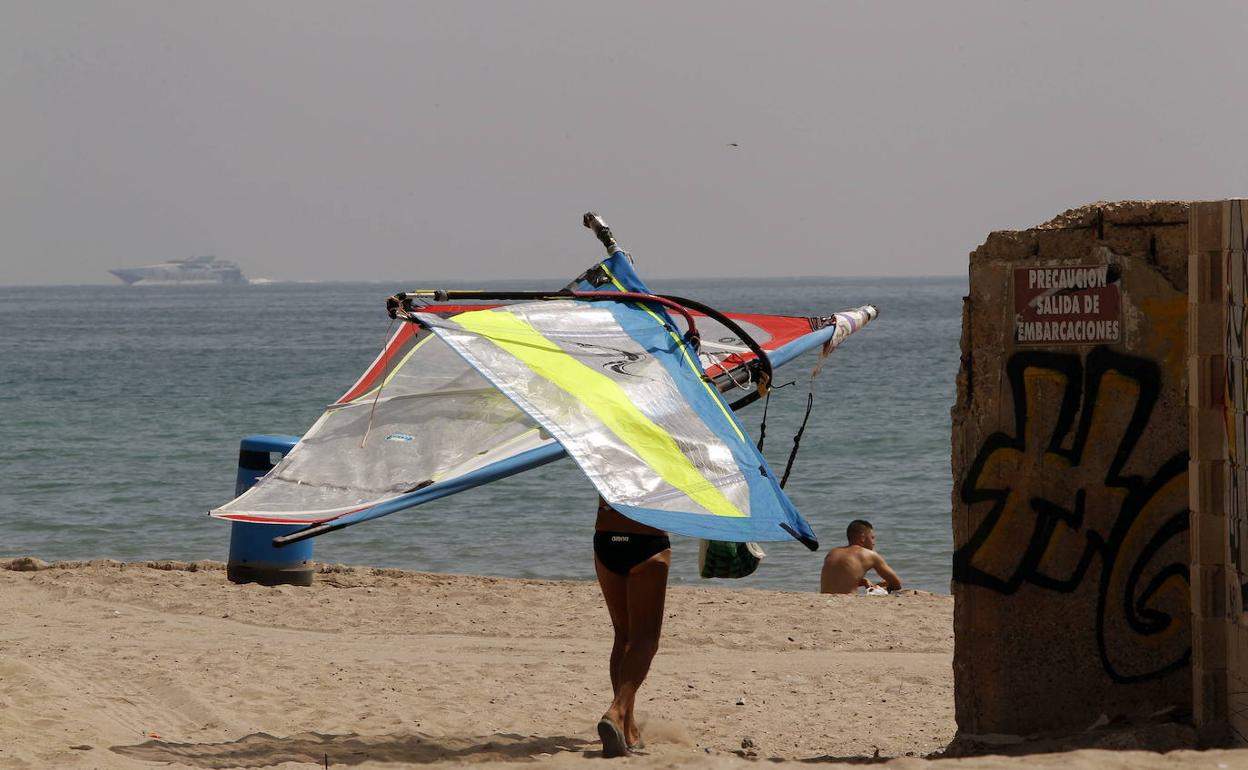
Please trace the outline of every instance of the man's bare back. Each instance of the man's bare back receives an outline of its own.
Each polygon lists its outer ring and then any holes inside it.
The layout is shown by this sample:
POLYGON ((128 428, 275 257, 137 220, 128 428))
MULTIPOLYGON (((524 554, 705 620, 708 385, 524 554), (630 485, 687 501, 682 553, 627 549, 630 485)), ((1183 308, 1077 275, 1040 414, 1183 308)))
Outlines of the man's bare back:
POLYGON ((831 549, 825 558, 821 572, 820 589, 822 593, 853 593, 858 587, 867 585, 866 573, 874 568, 891 591, 900 588, 900 582, 876 552, 858 545, 848 545, 831 549), (896 586, 889 586, 888 576, 895 578, 896 586), (877 565, 882 565, 889 575, 885 575, 877 565))
POLYGON ((858 520, 851 524, 848 533, 849 545, 831 549, 824 560, 821 572, 820 593, 853 593, 860 586, 870 588, 873 584, 866 577, 867 571, 874 570, 883 582, 879 584, 890 591, 899 590, 902 586, 900 578, 887 564, 881 555, 873 550, 875 543, 875 534, 869 523, 858 520))

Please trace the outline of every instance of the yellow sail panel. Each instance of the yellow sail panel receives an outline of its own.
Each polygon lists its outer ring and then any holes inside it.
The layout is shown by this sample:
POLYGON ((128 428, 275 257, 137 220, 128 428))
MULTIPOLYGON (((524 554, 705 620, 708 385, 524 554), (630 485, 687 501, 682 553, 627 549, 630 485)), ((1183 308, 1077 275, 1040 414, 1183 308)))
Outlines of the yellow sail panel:
POLYGON ((488 312, 467 312, 451 318, 462 327, 489 340, 524 364, 531 371, 581 402, 603 425, 628 446, 667 483, 681 491, 708 512, 715 515, 741 517, 746 515, 697 469, 666 430, 644 414, 629 398, 616 381, 572 357, 525 320, 508 311, 500 309, 488 312))

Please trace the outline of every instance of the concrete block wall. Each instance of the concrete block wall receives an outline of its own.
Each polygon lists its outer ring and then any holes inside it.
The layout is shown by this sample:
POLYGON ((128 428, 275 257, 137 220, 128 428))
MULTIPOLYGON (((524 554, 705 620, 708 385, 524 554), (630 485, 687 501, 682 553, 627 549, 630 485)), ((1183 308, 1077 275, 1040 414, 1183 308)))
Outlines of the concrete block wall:
POLYGON ((1248 201, 1234 200, 1192 204, 1189 234, 1189 367, 1191 549, 1193 612, 1193 718, 1206 732, 1248 743, 1248 619, 1245 615, 1245 597, 1248 592, 1248 387, 1245 382, 1245 339, 1248 293, 1248 201))
MULTIPOLYGON (((961 734, 1026 734, 1085 729, 1103 717, 1140 717, 1192 709, 1192 581, 1218 583, 1219 572, 1188 573, 1191 549, 1213 547, 1189 538, 1189 409, 1186 389, 1190 366, 1217 367, 1215 360, 1188 360, 1188 203, 1135 201, 1086 205, 1028 230, 993 232, 970 258, 970 294, 964 301, 961 363, 952 434, 955 627, 955 708, 961 734)), ((1218 424, 1221 414, 1211 407, 1190 413, 1202 425, 1218 424)), ((1217 486, 1217 470, 1208 466, 1199 484, 1217 486)), ((1220 319, 1199 317, 1198 328, 1219 328, 1220 319)), ((1216 610, 1218 593, 1200 594, 1216 610)), ((1219 648, 1209 645, 1211 663, 1219 648)))

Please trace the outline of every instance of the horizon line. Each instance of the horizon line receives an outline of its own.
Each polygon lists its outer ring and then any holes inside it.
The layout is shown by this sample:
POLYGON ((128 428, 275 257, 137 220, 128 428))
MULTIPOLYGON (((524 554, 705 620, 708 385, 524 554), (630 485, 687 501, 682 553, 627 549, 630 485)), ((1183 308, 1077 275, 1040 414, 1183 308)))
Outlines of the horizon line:
MULTIPOLYGON (((924 273, 918 274, 806 274, 779 276, 726 275, 708 279, 704 276, 646 276, 650 282, 711 280, 716 281, 734 280, 745 281, 773 281, 819 279, 887 279, 969 278, 969 274, 957 273, 924 273)), ((235 286, 258 286, 276 284, 355 284, 410 283, 409 279, 292 279, 259 277, 248 279, 248 283, 235 286)), ((118 282, 101 282, 91 283, 0 283, 0 288, 60 288, 79 287, 102 288, 113 287, 123 289, 167 288, 178 285, 174 283, 144 286, 133 286, 118 282)), ((523 281, 532 281, 537 283, 566 282, 566 276, 562 278, 547 277, 519 278, 498 278, 493 281, 511 283, 523 281)), ((443 277, 421 280, 422 285, 440 282, 456 283, 475 282, 473 278, 443 277)), ((216 286, 209 283, 198 283, 199 287, 216 286)))

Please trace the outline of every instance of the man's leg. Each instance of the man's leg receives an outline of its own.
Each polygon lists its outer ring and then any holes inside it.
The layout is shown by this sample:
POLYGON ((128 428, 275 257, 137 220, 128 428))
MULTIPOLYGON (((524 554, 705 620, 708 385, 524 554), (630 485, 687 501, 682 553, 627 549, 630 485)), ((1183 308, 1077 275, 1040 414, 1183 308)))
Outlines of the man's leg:
POLYGON ((636 744, 640 737, 635 721, 634 709, 636 692, 643 682, 658 648, 662 627, 667 581, 671 554, 670 550, 665 550, 633 568, 627 577, 627 591, 628 641, 620 664, 619 685, 616 689, 615 698, 606 715, 623 728, 628 744, 636 744))
POLYGON ((609 667, 613 696, 618 693, 620 677, 620 668, 627 646, 629 630, 627 576, 619 575, 607 569, 595 556, 595 568, 599 584, 605 600, 614 630, 614 638, 609 667))

